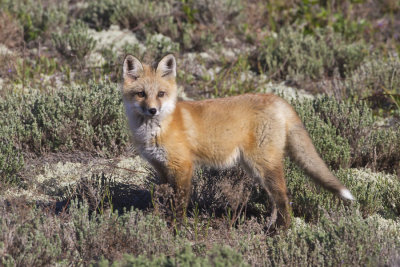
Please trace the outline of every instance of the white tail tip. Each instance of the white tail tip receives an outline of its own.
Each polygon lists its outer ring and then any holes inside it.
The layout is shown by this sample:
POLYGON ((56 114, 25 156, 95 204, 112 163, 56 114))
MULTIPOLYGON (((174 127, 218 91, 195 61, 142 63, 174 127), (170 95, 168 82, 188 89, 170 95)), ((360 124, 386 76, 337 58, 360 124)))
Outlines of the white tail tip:
POLYGON ((355 200, 355 199, 348 189, 342 189, 341 191, 340 189, 340 194, 343 199, 350 200, 355 200))

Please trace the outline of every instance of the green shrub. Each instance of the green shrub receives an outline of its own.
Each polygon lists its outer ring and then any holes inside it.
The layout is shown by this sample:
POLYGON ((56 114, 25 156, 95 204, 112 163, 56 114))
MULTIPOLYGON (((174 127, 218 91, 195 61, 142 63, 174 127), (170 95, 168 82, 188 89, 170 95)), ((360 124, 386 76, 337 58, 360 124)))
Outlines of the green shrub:
MULTIPOLYGON (((293 2, 284 2, 275 0, 271 0, 265 5, 268 13, 268 26, 271 30, 276 31, 281 29, 290 25, 301 25, 303 32, 307 34, 313 34, 321 28, 332 27, 337 32, 343 34, 348 40, 361 39, 370 25, 367 18, 371 16, 376 16, 376 10, 368 9, 374 14, 366 14, 367 12, 356 12, 360 10, 366 11, 365 5, 368 4, 364 1, 337 2, 317 1, 313 1, 305 0, 293 2)), ((380 3, 377 5, 384 5, 384 3, 380 3)))
POLYGON ((352 210, 350 211, 342 211, 323 216, 317 225, 308 225, 298 218, 295 219, 289 231, 275 236, 267 240, 269 248, 266 257, 266 264, 276 266, 338 266, 383 265, 388 263, 390 256, 395 255, 395 251, 400 248, 400 223, 390 220, 386 220, 377 215, 364 219, 359 212, 352 210))
POLYGON ((20 142, 24 143, 33 151, 37 153, 49 151, 76 149, 94 151, 100 151, 114 153, 121 150, 127 142, 128 136, 122 102, 119 91, 114 84, 99 84, 91 83, 87 86, 73 86, 67 90, 58 91, 45 95, 32 96, 31 100, 31 104, 22 114, 21 120, 24 124, 27 130, 20 142), (33 135, 29 133, 38 133, 33 135))
POLYGON ((159 25, 165 22, 168 17, 172 16, 172 11, 173 7, 171 1, 160 1, 158 2, 154 1, 132 0, 119 0, 114 3, 114 12, 111 21, 120 25, 125 28, 131 29, 135 29, 146 26, 148 30, 152 31, 156 30, 159 25))
POLYGON ((336 169, 340 167, 347 167, 350 165, 351 147, 346 137, 339 134, 338 130, 335 125, 333 125, 330 119, 336 115, 341 115, 341 113, 334 112, 331 105, 340 105, 333 99, 325 97, 323 98, 318 98, 314 100, 307 100, 301 101, 297 100, 291 101, 297 111, 311 137, 315 146, 326 163, 332 168, 336 169), (328 114, 322 113, 321 110, 323 108, 330 111, 328 114), (329 116, 323 116, 329 114, 329 116))
POLYGON ((211 1, 201 0, 197 1, 189 0, 187 1, 183 1, 180 10, 184 15, 178 20, 182 25, 182 27, 178 28, 181 33, 177 38, 185 49, 193 51, 194 50, 200 51, 212 45, 215 40, 224 42, 226 37, 233 31, 238 30, 232 25, 239 25, 244 24, 242 11, 244 10, 244 3, 240 0, 231 0, 211 1), (201 25, 205 25, 208 27, 201 27, 201 25))
POLYGON ((299 114, 323 159, 333 168, 344 167, 367 167, 377 170, 384 170, 392 173, 396 171, 399 165, 400 155, 400 126, 396 125, 388 128, 376 126, 377 120, 373 115, 372 111, 365 102, 348 100, 344 101, 339 101, 325 96, 311 100, 294 100, 292 103, 299 114))
POLYGON ((385 218, 396 219, 400 214, 400 182, 395 175, 380 173, 374 173, 367 169, 363 170, 353 169, 348 169, 346 170, 340 170, 337 172, 337 176, 346 183, 357 200, 357 202, 360 206, 359 209, 365 217, 376 213, 385 218))
MULTIPOLYGON (((157 217, 134 211, 126 212, 122 217, 108 211, 102 215, 94 213, 90 213, 88 203, 73 201, 67 212, 60 217, 37 208, 31 207, 18 207, 18 204, 11 203, 15 213, 8 213, 5 203, 0 201, 0 244, 4 244, 3 250, 6 256, 7 262, 20 266, 30 264, 35 267, 47 264, 54 265, 58 262, 65 261, 76 264, 82 264, 87 265, 97 258, 105 254, 111 259, 117 256, 114 251, 135 253, 136 256, 141 254, 149 257, 172 249, 173 234, 167 229, 166 223, 157 217)), ((4 261, 0 257, 0 262, 4 261)))
POLYGON ((262 225, 251 219, 246 219, 244 223, 232 228, 228 231, 221 219, 204 218, 211 221, 207 227, 208 234, 198 236, 200 240, 194 238, 193 218, 189 218, 178 227, 172 225, 172 223, 150 213, 135 210, 125 211, 120 214, 107 210, 102 213, 90 212, 89 203, 72 201, 70 206, 64 211, 57 215, 48 207, 43 209, 17 200, 10 202, 0 201, 0 247, 4 255, 0 259, 1 265, 54 265, 58 264, 81 265, 95 264, 108 267, 111 262, 116 266, 194 266, 247 266, 246 262, 252 265, 288 265, 293 266, 316 265, 383 265, 388 263, 400 247, 400 225, 398 221, 383 218, 377 214, 364 218, 357 206, 326 211, 322 212, 316 223, 308 224, 299 218, 294 218, 289 230, 279 232, 272 236, 264 232, 262 225))
POLYGON ((365 166, 370 168, 374 170, 378 170, 385 171, 391 173, 396 172, 399 176, 400 172, 400 126, 398 124, 388 128, 384 126, 380 127, 373 128, 373 129, 368 137, 364 139, 364 143, 360 144, 360 155, 354 163, 353 166, 365 166))
POLYGON ((271 79, 278 80, 292 80, 296 81, 313 80, 318 80, 327 76, 332 77, 336 71, 344 78, 351 71, 357 68, 363 61, 367 53, 366 45, 362 42, 357 42, 350 44, 345 41, 340 34, 334 33, 328 29, 324 30, 320 29, 316 30, 315 35, 305 35, 301 31, 290 28, 286 28, 279 31, 278 36, 268 36, 256 51, 253 57, 256 57, 253 63, 253 68, 266 73, 271 79))
POLYGON ((19 115, 15 104, 20 102, 20 98, 15 98, 16 102, 12 103, 7 97, 4 98, 0 98, 0 113, 3 118, 7 118, 7 120, 0 120, 0 180, 3 182, 9 182, 16 181, 17 176, 16 178, 15 174, 23 167, 24 162, 22 153, 21 149, 21 145, 18 141, 18 133, 24 130, 19 120, 19 115))
POLYGON ((157 35, 148 35, 146 39, 146 53, 150 59, 151 58, 156 59, 160 58, 168 53, 179 53, 179 44, 174 42, 168 37, 164 36, 160 34, 155 34, 157 35))
MULTIPOLYGON (((241 255, 228 247, 222 246, 218 246, 210 250, 205 257, 196 255, 190 247, 186 247, 180 251, 179 251, 172 257, 166 257, 165 255, 161 255, 153 258, 154 259, 149 259, 143 256, 135 257, 128 254, 124 256, 124 260, 114 262, 112 266, 166 266, 164 267, 171 266, 248 266, 248 264, 244 263, 241 255)), ((108 260, 103 260, 99 262, 99 266, 109 266, 108 260)))
POLYGON ((394 57, 383 58, 378 56, 374 56, 363 64, 358 68, 352 72, 352 74, 347 81, 351 89, 362 97, 370 94, 375 92, 387 91, 395 93, 400 93, 400 61, 399 57, 393 56, 394 57))
MULTIPOLYGON (((356 206, 363 216, 370 216, 374 214, 379 214, 385 218, 394 219, 400 215, 400 183, 394 175, 379 173, 374 173, 369 170, 349 169, 342 169, 335 172, 335 174, 342 183, 349 189, 356 199, 356 206)), ((291 195, 292 208, 295 216, 300 216, 304 218, 308 221, 317 221, 327 211, 343 210, 340 200, 331 193, 314 184, 311 180, 301 169, 291 162, 287 162, 286 167, 286 173, 288 188, 291 195)))
POLYGON ((92 0, 84 10, 82 16, 82 20, 86 22, 91 28, 95 28, 97 30, 108 29, 111 24, 111 18, 114 14, 114 7, 115 3, 111 0, 102 0, 100 1, 96 0, 92 0))
POLYGON ((214 2, 204 1, 173 1, 169 0, 157 1, 127 0, 121 0, 115 1, 103 0, 101 1, 91 1, 88 6, 83 12, 82 19, 92 27, 98 29, 107 28, 112 24, 117 24, 124 28, 132 30, 143 41, 148 39, 150 35, 161 34, 169 38, 174 42, 179 44, 181 49, 186 51, 203 50, 207 47, 211 46, 215 38, 221 39, 225 38, 227 29, 231 27, 236 22, 243 7, 240 0, 230 0, 214 2), (229 20, 231 23, 227 25, 225 20, 229 20), (206 24, 208 27, 201 26, 206 24))
POLYGON ((300 116, 305 123, 307 129, 309 129, 311 136, 316 142, 316 146, 321 148, 321 153, 323 158, 326 150, 323 148, 328 139, 323 135, 314 134, 315 130, 318 134, 319 130, 308 121, 315 115, 322 125, 330 129, 331 137, 343 140, 341 144, 339 141, 332 142, 338 146, 336 156, 347 164, 339 165, 343 167, 349 167, 357 158, 361 157, 361 153, 362 145, 367 137, 373 122, 372 112, 364 102, 340 101, 324 96, 324 97, 298 104, 294 107, 299 107, 298 111, 300 116), (346 152, 339 151, 346 146, 346 152))
POLYGON ((0 3, 1 7, 17 17, 24 29, 24 40, 27 42, 35 40, 39 37, 48 35, 50 31, 62 26, 66 23, 67 19, 68 9, 66 1, 50 1, 50 2, 41 0, 37 1, 31 0, 25 0, 15 1, 5 0, 0 3))
POLYGON ((11 182, 17 182, 18 180, 15 175, 24 165, 23 155, 22 155, 21 151, 17 149, 13 143, 12 137, 15 132, 12 128, 12 126, 2 125, 0 123, 0 186, 2 182, 8 183, 11 182))
POLYGON ((257 90, 259 84, 262 84, 259 79, 254 73, 250 71, 250 66, 247 55, 242 55, 237 57, 234 61, 222 68, 218 67, 214 69, 210 70, 203 75, 202 80, 200 86, 203 91, 207 92, 206 97, 222 97, 235 95, 247 93, 253 93, 257 90))
POLYGON ((25 265, 37 266, 59 261, 63 253, 61 242, 61 238, 57 232, 57 228, 47 228, 48 231, 44 231, 45 224, 51 223, 59 224, 59 219, 55 217, 48 218, 48 214, 31 207, 25 207, 23 216, 19 213, 9 213, 5 217, 5 207, 3 202, 1 205, 0 232, 1 230, 0 243, 4 244, 3 251, 6 251, 4 258, 0 256, 0 263, 10 266, 25 265), (6 232, 10 235, 8 240, 5 236, 6 232), (25 218, 21 223, 21 216, 25 218))
POLYGON ((228 28, 229 25, 224 25, 228 19, 232 23, 236 23, 240 13, 243 9, 243 4, 241 0, 224 0, 216 2, 212 2, 204 0, 195 1, 191 0, 183 1, 182 9, 186 17, 187 22, 192 23, 201 23, 207 25, 211 25, 216 24, 217 26, 224 27, 228 28))
POLYGON ((343 207, 337 197, 336 197, 330 192, 315 184, 298 166, 287 160, 285 171, 287 182, 288 191, 290 192, 290 201, 294 216, 303 218, 308 222, 317 222, 323 215, 327 211, 334 211, 341 210, 343 207))
POLYGON ((163 1, 120 0, 119 0, 113 6, 113 13, 110 18, 111 23, 118 24, 122 27, 130 29, 136 33, 141 40, 146 40, 149 35, 161 34, 170 38, 174 42, 179 43, 182 50, 203 50, 211 45, 215 38, 214 36, 217 29, 224 33, 226 26, 225 20, 227 17, 231 21, 238 16, 239 12, 237 12, 238 6, 233 3, 238 1, 220 1, 217 3, 213 3, 205 1, 191 1, 179 2, 167 0, 163 1), (209 30, 201 26, 202 23, 208 25, 213 29, 209 30))
POLYGON ((343 90, 347 92, 350 95, 354 95, 360 98, 367 98, 373 108, 380 108, 384 110, 397 110, 399 115, 400 109, 400 61, 399 57, 393 56, 386 59, 376 55, 368 60, 358 68, 352 72, 350 76, 342 83, 343 90))
POLYGON ((128 133, 122 101, 119 90, 112 84, 99 84, 91 83, 86 86, 72 86, 59 91, 46 92, 42 93, 33 92, 22 95, 15 93, 10 94, 0 100, 0 115, 8 120, 0 122, 1 136, 0 134, 1 148, 0 163, 2 167, 1 178, 11 177, 23 166, 22 152, 32 152, 39 154, 49 152, 78 150, 109 155, 120 153, 128 142, 128 133))
POLYGON ((69 30, 66 34, 64 33, 53 34, 52 37, 53 43, 55 47, 60 54, 67 59, 74 59, 80 61, 95 48, 96 42, 93 38, 89 36, 88 31, 88 26, 81 21, 77 20, 70 26, 69 30))
MULTIPOLYGON (((40 56, 33 58, 18 58, 13 66, 12 71, 9 76, 12 81, 25 87, 36 88, 42 90, 54 86, 56 78, 54 78, 54 74, 58 71, 62 71, 62 67, 60 67, 59 62, 56 58, 50 58, 46 56, 40 56)), ((9 85, 10 88, 13 85, 9 85)))
POLYGON ((298 24, 303 24, 305 34, 306 33, 315 33, 318 29, 331 26, 336 32, 340 33, 348 39, 350 40, 361 39, 362 35, 369 24, 366 20, 351 18, 348 14, 353 9, 361 8, 360 2, 352 1, 345 5, 342 2, 338 3, 330 3, 322 1, 306 1, 308 0, 297 3, 297 14, 294 16, 298 24))

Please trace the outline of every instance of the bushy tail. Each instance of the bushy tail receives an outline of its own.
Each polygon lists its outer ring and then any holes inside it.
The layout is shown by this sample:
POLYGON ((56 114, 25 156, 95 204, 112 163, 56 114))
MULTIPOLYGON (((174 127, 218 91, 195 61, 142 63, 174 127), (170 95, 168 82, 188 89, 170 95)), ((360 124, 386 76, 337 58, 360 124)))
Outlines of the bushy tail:
POLYGON ((288 148, 291 158, 304 169, 307 174, 317 183, 321 185, 328 190, 347 200, 354 200, 354 198, 348 189, 333 175, 319 155, 316 150, 309 135, 301 122, 299 122, 289 128, 288 139, 288 148))

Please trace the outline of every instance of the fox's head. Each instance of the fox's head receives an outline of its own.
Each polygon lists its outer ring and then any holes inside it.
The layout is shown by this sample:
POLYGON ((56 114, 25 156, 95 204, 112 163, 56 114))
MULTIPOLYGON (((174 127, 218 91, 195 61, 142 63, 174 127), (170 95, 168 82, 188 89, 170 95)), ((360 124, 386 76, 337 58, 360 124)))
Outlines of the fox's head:
POLYGON ((176 73, 176 62, 175 58, 171 53, 161 59, 155 68, 147 64, 143 64, 135 57, 131 55, 126 55, 123 65, 123 86, 122 90, 123 98, 127 113, 133 112, 138 115, 149 118, 164 116, 172 113, 175 107, 177 96, 176 73))

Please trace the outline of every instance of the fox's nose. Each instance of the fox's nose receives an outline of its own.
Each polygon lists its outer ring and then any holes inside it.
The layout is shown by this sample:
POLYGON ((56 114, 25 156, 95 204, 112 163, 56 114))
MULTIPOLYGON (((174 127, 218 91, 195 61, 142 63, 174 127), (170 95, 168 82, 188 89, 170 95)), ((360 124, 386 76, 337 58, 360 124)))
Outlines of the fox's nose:
POLYGON ((151 108, 148 110, 151 115, 155 115, 157 111, 157 109, 155 108, 151 108))

